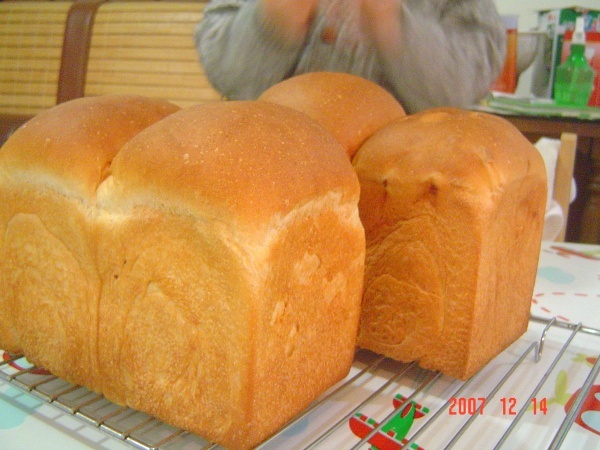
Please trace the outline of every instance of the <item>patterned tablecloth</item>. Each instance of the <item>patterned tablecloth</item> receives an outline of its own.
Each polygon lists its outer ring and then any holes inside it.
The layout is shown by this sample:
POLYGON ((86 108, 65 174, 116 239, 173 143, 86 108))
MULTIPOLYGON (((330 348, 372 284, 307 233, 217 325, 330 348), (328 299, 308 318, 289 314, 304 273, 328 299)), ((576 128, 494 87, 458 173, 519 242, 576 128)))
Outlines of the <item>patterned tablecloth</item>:
MULTIPOLYGON (((518 416, 518 425, 507 438, 502 448, 517 449, 548 448, 600 354, 600 335, 578 332, 562 327, 551 326, 545 338, 540 361, 535 362, 533 344, 539 343, 545 324, 531 321, 529 329, 524 336, 489 364, 460 391, 462 383, 444 376, 424 389, 404 408, 397 407, 431 376, 429 372, 388 360, 363 376, 357 376, 377 355, 359 352, 347 380, 353 379, 351 388, 330 398, 266 445, 268 449, 303 448, 327 431, 318 448, 352 448, 379 422, 392 417, 388 425, 360 448, 399 449, 405 435, 409 440, 428 417, 437 415, 434 424, 418 435, 412 448, 436 449, 445 447, 466 422, 473 422, 460 436, 454 449, 493 448, 518 416), (498 381, 514 367, 507 381, 497 389, 498 381), (405 369, 405 374, 398 380, 387 382, 405 369), (525 354, 522 363, 515 367, 515 361, 525 354), (355 407, 365 404, 358 412, 355 407)), ((600 330, 600 246, 545 242, 542 248, 531 309, 531 314, 600 330)), ((0 449, 122 449, 130 446, 0 378, 0 449)), ((600 379, 596 378, 563 444, 564 449, 600 449, 600 379)))

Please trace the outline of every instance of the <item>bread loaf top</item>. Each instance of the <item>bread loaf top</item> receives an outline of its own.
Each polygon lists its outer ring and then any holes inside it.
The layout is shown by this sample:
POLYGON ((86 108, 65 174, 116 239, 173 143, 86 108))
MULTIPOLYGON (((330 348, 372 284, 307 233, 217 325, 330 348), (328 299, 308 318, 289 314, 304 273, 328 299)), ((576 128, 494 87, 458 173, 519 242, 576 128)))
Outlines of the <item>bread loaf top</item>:
POLYGON ((546 175, 542 159, 536 149, 514 126, 504 119, 494 115, 451 108, 435 108, 400 119, 381 129, 364 144, 356 155, 353 164, 363 177, 385 178, 390 177, 425 181, 429 179, 439 187, 441 183, 464 189, 484 200, 509 182, 531 175, 538 175, 545 180, 546 175))
POLYGON ((8 174, 31 174, 33 180, 41 180, 48 176, 60 179, 61 185, 87 198, 93 197, 98 186, 108 174, 112 159, 125 143, 133 136, 151 124, 181 108, 166 101, 137 96, 123 95, 105 95, 107 96, 82 98, 63 103, 39 114, 26 123, 7 140, 0 153, 0 167, 4 167, 8 174))
POLYGON ((312 72, 288 78, 263 92, 259 99, 288 106, 306 114, 319 123, 335 136, 345 149, 351 160, 361 144, 378 129, 394 120, 405 116, 405 111, 392 94, 379 85, 364 78, 349 74, 333 72, 312 72))
POLYGON ((114 198, 124 207, 130 207, 137 203, 166 205, 227 222, 240 219, 248 223, 258 224, 271 220, 274 214, 286 214, 299 205, 335 191, 343 201, 356 203, 359 195, 358 179, 340 144, 316 123, 305 115, 284 106, 258 101, 232 101, 193 106, 176 113, 147 128, 127 143, 114 159, 111 169, 112 174, 98 191, 111 194, 102 201, 106 207, 114 198))

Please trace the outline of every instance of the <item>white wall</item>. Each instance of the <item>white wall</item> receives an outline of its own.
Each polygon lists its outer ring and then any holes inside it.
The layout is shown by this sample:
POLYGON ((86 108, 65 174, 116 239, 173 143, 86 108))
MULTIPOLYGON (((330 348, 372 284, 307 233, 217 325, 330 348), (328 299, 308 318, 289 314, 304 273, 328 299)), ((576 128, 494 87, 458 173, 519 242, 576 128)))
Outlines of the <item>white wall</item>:
POLYGON ((599 0, 495 0, 498 11, 502 14, 515 14, 519 15, 519 31, 527 31, 537 27, 537 14, 538 10, 561 8, 576 6, 593 9, 600 9, 600 4, 599 0))
POLYGON ((537 23, 537 9, 535 5, 542 0, 532 0, 528 1, 520 0, 495 0, 497 8, 500 14, 505 15, 511 15, 515 14, 519 16, 519 31, 525 31, 536 27, 537 23))

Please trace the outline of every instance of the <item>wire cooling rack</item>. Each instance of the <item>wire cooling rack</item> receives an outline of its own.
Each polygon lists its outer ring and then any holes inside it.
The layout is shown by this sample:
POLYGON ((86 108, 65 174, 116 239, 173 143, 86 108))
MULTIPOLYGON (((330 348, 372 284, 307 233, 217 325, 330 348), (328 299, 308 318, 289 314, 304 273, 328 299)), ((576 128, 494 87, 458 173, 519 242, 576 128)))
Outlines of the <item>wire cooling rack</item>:
MULTIPOLYGON (((291 449, 336 448, 342 449, 459 448, 517 448, 513 442, 526 416, 530 419, 537 409, 545 412, 550 400, 547 395, 549 380, 568 353, 577 353, 577 337, 583 335, 594 340, 592 348, 600 348, 594 341, 600 337, 600 330, 557 320, 531 316, 529 331, 501 356, 468 381, 461 382, 431 371, 421 369, 415 363, 403 364, 367 351, 358 351, 351 373, 276 434, 258 447, 263 450, 286 448, 291 449), (381 412, 382 418, 378 421, 363 412, 368 410, 381 412), (436 398, 428 409, 420 398, 436 398), (410 430, 399 430, 398 423, 408 421, 410 430), (392 408, 382 406, 391 395, 394 399, 392 408), (546 356, 545 346, 550 343, 552 348, 546 356), (485 434, 483 447, 477 439, 485 434), (494 429, 490 436, 482 431, 494 429)), ((144 413, 112 403, 102 396, 83 387, 70 384, 37 367, 31 365, 22 357, 6 356, 0 363, 0 378, 128 444, 133 448, 169 450, 216 449, 220 447, 200 437, 170 426, 144 413)), ((548 437, 540 448, 557 449, 563 445, 580 413, 600 370, 599 354, 587 373, 583 373, 581 388, 571 397, 569 406, 560 422, 546 423, 542 414, 538 425, 544 428, 548 437)), ((533 441, 529 439, 527 448, 531 448, 533 441)))

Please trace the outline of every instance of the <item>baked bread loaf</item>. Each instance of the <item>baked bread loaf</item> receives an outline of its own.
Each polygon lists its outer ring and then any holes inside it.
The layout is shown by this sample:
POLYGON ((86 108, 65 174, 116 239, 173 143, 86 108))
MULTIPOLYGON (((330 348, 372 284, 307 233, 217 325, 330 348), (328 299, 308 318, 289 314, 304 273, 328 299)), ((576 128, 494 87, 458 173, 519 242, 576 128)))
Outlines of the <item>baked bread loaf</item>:
POLYGON ((379 85, 359 76, 335 72, 310 72, 285 79, 263 92, 259 99, 284 105, 305 113, 324 127, 334 135, 346 150, 351 160, 359 147, 379 128, 395 120, 405 116, 405 111, 392 94, 379 85))
MULTIPOLYGON (((90 189, 91 201, 56 206, 55 214, 78 217, 70 211, 80 206, 93 226, 75 240, 89 242, 100 295, 83 297, 68 284, 59 293, 78 307, 69 314, 59 304, 63 297, 28 300, 29 309, 3 307, 16 325, 13 334, 18 345, 30 359, 69 381, 89 386, 117 403, 128 405, 230 448, 249 448, 262 441, 348 373, 354 355, 361 301, 365 250, 364 231, 358 215, 359 183, 340 143, 307 116, 283 106, 261 101, 206 103, 176 112, 137 133, 119 150, 96 189, 90 189), (82 364, 92 363, 93 371, 73 366, 75 357, 61 357, 65 340, 82 364), (52 326, 38 327, 39 322, 50 321, 37 313, 56 309, 52 326)), ((51 270, 70 259, 77 260, 76 249, 55 250, 68 246, 58 238, 51 243, 24 240, 18 247, 43 248, 51 270)), ((60 277, 45 269, 29 282, 41 285, 60 277)), ((55 177, 52 185, 64 191, 68 176, 55 177)), ((43 168, 53 156, 51 148, 39 157, 43 168)), ((22 305, 26 300, 14 291, 11 305, 22 305)), ((94 159, 93 149, 72 148, 94 159)), ((30 150, 26 142, 19 147, 24 154, 30 150)), ((37 222, 41 212, 34 212, 30 221, 37 222)), ((15 247, 9 242, 4 242, 4 249, 15 247)), ((87 124, 96 132, 96 121, 87 124)), ((23 270, 14 263, 11 271, 23 270)))
POLYGON ((100 282, 95 263, 95 243, 92 234, 96 190, 109 172, 112 159, 124 144, 141 130, 180 108, 167 102, 134 96, 110 95, 66 102, 34 117, 14 133, 0 150, 0 251, 0 348, 17 354, 27 349, 35 349, 34 355, 45 355, 45 360, 72 373, 71 378, 90 379, 97 370, 96 357, 98 343, 96 337, 97 305, 100 294, 100 282))
POLYGON ((380 129, 358 150, 353 163, 361 184, 360 214, 367 237, 365 287, 358 341, 359 346, 402 361, 418 360, 421 366, 461 379, 468 378, 519 337, 527 328, 542 234, 547 185, 544 164, 539 154, 520 132, 504 119, 483 113, 443 108, 417 113, 380 129))

